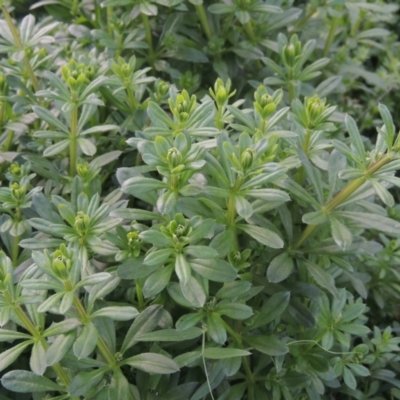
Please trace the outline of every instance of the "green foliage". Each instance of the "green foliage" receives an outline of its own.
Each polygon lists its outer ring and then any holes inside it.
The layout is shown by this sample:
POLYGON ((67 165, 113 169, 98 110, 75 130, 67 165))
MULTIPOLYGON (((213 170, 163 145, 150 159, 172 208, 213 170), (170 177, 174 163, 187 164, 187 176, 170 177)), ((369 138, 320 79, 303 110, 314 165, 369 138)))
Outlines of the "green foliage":
POLYGON ((394 28, 399 22, 396 3, 317 1, 310 2, 239 0, 214 2, 171 0, 140 1, 132 0, 45 0, 37 2, 2 0, 0 26, 0 338, 1 399, 259 400, 400 399, 399 359, 400 239, 399 177, 400 139, 398 132, 399 42, 394 28))

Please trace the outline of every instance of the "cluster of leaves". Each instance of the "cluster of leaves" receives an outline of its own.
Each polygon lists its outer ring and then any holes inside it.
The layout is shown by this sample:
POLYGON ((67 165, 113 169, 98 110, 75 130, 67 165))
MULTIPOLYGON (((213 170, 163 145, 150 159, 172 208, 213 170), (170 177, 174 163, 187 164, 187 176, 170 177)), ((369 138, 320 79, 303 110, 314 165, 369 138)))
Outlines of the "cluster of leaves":
POLYGON ((397 36, 389 30, 396 21, 396 4, 312 0, 295 6, 292 1, 235 0, 231 2, 103 0, 43 0, 33 4, 27 16, 28 2, 0 0, 0 178, 0 343, 1 399, 253 400, 257 399, 292 400, 344 398, 383 400, 400 398, 398 321, 399 285, 400 210, 396 200, 400 162, 396 89, 400 83, 397 36))

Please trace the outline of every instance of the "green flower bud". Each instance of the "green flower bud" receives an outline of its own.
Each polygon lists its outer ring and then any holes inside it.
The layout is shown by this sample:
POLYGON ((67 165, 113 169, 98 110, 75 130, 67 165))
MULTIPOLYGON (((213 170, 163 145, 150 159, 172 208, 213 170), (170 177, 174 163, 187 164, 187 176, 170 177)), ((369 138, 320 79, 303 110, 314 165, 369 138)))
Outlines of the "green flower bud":
POLYGON ((69 86, 71 90, 76 91, 77 89, 77 85, 78 87, 77 83, 76 79, 75 79, 71 76, 70 76, 67 81, 67 83, 69 86))
POLYGON ((249 169, 252 166, 255 155, 255 151, 251 149, 247 149, 242 153, 241 158, 241 164, 244 171, 249 169))
POLYGON ((222 107, 223 105, 224 107, 226 100, 227 102, 227 96, 228 94, 226 90, 222 85, 221 87, 219 87, 217 92, 216 95, 216 99, 218 106, 222 107))
POLYGON ((87 175, 89 171, 89 167, 88 163, 83 163, 85 164, 78 164, 77 167, 77 171, 78 175, 82 178, 85 178, 87 175))
POLYGON ((167 82, 161 81, 158 87, 158 91, 161 96, 163 96, 167 94, 169 90, 170 85, 167 82))
POLYGON ((262 95, 258 102, 262 107, 264 107, 273 102, 273 97, 268 94, 263 94, 265 95, 262 95))
POLYGON ((22 200, 26 193, 26 186, 24 185, 20 186, 20 185, 17 181, 10 186, 10 188, 12 197, 16 200, 22 200))
POLYGON ((263 108, 262 115, 263 119, 265 119, 269 117, 276 109, 276 107, 277 107, 275 103, 271 103, 267 105, 263 108))
POLYGON ((302 45, 300 41, 297 41, 295 44, 295 55, 297 56, 301 55, 302 49, 302 45))
POLYGON ((76 216, 74 226, 75 228, 79 233, 82 237, 85 234, 90 221, 90 220, 89 216, 80 211, 79 211, 76 216))
POLYGON ((61 69, 61 74, 65 82, 67 82, 70 75, 70 72, 68 66, 64 65, 61 69))
POLYGON ((87 83, 87 79, 84 73, 82 73, 78 76, 77 80, 77 84, 80 88, 81 87, 87 83))
POLYGON ((125 63, 121 66, 120 71, 124 78, 129 78, 131 74, 131 70, 129 65, 125 63))
POLYGON ((15 59, 9 58, 8 59, 8 63, 12 66, 13 66, 17 65, 17 61, 13 60, 15 59))
POLYGON ((61 257, 59 257, 54 260, 52 264, 53 271, 55 272, 58 277, 64 280, 67 280, 68 278, 68 273, 67 268, 64 262, 61 257))
POLYGON ((284 60, 285 60, 287 65, 291 67, 293 67, 294 66, 296 53, 295 47, 291 42, 290 44, 284 47, 284 60))
POLYGON ((182 156, 179 150, 175 148, 173 148, 169 150, 167 154, 167 160, 171 168, 175 168, 179 166, 182 162, 182 156))
POLYGON ((189 119, 189 114, 186 112, 182 112, 179 114, 179 118, 180 122, 184 122, 187 121, 188 117, 189 119))

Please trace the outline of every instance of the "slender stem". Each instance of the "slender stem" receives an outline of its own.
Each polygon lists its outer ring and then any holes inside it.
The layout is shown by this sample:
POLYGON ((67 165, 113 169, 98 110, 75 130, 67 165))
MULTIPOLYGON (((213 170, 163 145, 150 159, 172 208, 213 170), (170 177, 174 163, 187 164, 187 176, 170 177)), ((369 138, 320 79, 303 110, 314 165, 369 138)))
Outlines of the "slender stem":
MULTIPOLYGON (((15 236, 13 240, 12 251, 12 262, 14 267, 18 266, 17 265, 18 258, 19 254, 19 248, 20 236, 18 235, 19 236, 15 236)), ((20 223, 19 222, 21 221, 22 217, 21 209, 18 206, 16 209, 16 213, 14 222, 20 223)))
POLYGON ((153 62, 154 54, 152 38, 152 34, 151 27, 149 21, 149 19, 147 15, 143 13, 141 13, 142 20, 145 30, 145 34, 147 43, 149 47, 149 62, 152 66, 153 62))
POLYGON ((108 7, 106 8, 107 18, 107 30, 109 35, 112 35, 113 29, 111 22, 113 13, 113 11, 112 7, 108 7))
POLYGON ((288 86, 289 100, 291 104, 295 98, 295 89, 294 85, 292 81, 289 81, 288 84, 288 86))
MULTIPOLYGON (((356 179, 350 182, 331 200, 321 209, 327 214, 330 213, 341 204, 360 187, 367 181, 367 179, 381 168, 392 160, 391 154, 386 154, 380 159, 372 165, 367 169, 364 176, 356 179)), ((319 225, 308 225, 294 245, 292 249, 298 249, 313 233, 318 226, 319 225)))
POLYGON ((144 308, 144 301, 143 292, 141 287, 137 282, 136 285, 136 295, 138 303, 138 306, 139 310, 143 310, 144 308))
POLYGON ((224 128, 224 124, 222 119, 223 113, 223 107, 220 107, 218 106, 216 118, 215 120, 216 128, 222 130, 224 128))
POLYGON ((196 4, 195 6, 197 14, 199 18, 204 31, 204 32, 209 40, 211 39, 212 35, 211 31, 206 12, 204 8, 203 4, 196 4))
POLYGON ((24 57, 23 59, 26 71, 31 81, 33 87, 35 91, 39 91, 39 85, 36 76, 33 71, 31 66, 29 58, 25 51, 24 47, 21 41, 19 33, 13 22, 11 17, 6 7, 4 5, 0 7, 2 11, 8 26, 13 37, 16 45, 19 51, 24 51, 24 57))
POLYGON ((71 13, 74 17, 77 14, 78 10, 78 0, 73 0, 73 3, 71 9, 71 13))
POLYGON ((333 18, 328 35, 327 40, 326 40, 323 52, 323 55, 326 56, 328 55, 332 44, 334 40, 334 38, 336 34, 336 30, 338 25, 339 19, 337 18, 333 18))
POLYGON ((128 85, 126 89, 128 96, 129 101, 131 108, 131 110, 132 112, 136 110, 137 106, 136 101, 134 94, 132 90, 128 85))
POLYGON ((255 36, 252 24, 250 18, 250 20, 246 22, 243 26, 251 42, 254 44, 258 41, 257 40, 255 36))
POLYGON ((233 192, 229 197, 228 202, 226 218, 227 223, 227 227, 234 227, 235 223, 236 214, 235 201, 235 195, 233 192))
MULTIPOLYGON (((77 153, 77 146, 78 124, 78 107, 76 103, 75 106, 71 112, 70 136, 70 154, 69 164, 70 176, 73 177, 76 175, 77 153)), ((72 98, 75 103, 76 100, 76 92, 72 92, 72 98)))

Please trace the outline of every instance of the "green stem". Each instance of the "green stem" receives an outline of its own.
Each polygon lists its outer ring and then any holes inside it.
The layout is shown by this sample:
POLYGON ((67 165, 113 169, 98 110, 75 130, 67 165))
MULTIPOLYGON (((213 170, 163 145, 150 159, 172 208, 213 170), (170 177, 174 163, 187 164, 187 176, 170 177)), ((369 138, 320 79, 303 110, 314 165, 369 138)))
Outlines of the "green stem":
POLYGON ((78 9, 78 0, 73 0, 73 3, 71 9, 71 13, 74 17, 77 13, 78 9))
MULTIPOLYGON (((15 236, 13 240, 12 251, 12 262, 14 267, 18 266, 17 265, 18 258, 19 254, 19 248, 20 236, 15 236)), ((16 209, 16 213, 14 221, 16 222, 20 222, 22 218, 22 215, 21 210, 18 206, 16 209)))
MULTIPOLYGON (((381 168, 392 160, 391 155, 387 154, 380 159, 372 165, 367 169, 364 176, 356 179, 350 182, 330 201, 321 209, 327 214, 330 213, 341 204, 366 182, 368 178, 376 172, 381 168)), ((319 225, 308 225, 294 245, 292 249, 296 250, 310 237, 318 226, 319 225)))
POLYGON ((126 89, 128 97, 131 108, 132 113, 133 112, 135 111, 137 107, 136 100, 134 94, 132 90, 128 85, 126 89))
POLYGON ((149 61, 150 65, 152 65, 154 60, 154 54, 152 38, 152 33, 150 24, 148 16, 146 14, 142 13, 141 15, 143 24, 145 29, 145 34, 147 43, 149 47, 149 61))
MULTIPOLYGON (((77 152, 78 118, 78 107, 76 103, 74 108, 71 112, 70 137, 70 150, 69 171, 71 177, 75 177, 76 173, 77 156, 77 152)), ((72 96, 74 103, 76 100, 76 92, 72 92, 72 96)))
POLYGON ((334 40, 334 38, 336 34, 336 30, 338 25, 339 19, 337 18, 333 18, 328 35, 327 40, 326 40, 323 52, 323 55, 326 56, 328 55, 332 44, 334 40))
POLYGON ((251 42, 254 44, 258 41, 257 40, 255 36, 252 24, 250 18, 250 20, 246 22, 243 26, 251 42))
POLYGON ((113 31, 111 22, 113 13, 113 9, 112 7, 108 7, 106 8, 107 18, 107 28, 108 34, 112 36, 113 31))
POLYGON ((222 130, 224 128, 224 124, 222 119, 223 113, 223 107, 220 107, 218 106, 216 118, 215 120, 216 128, 222 130))
POLYGON ((295 90, 294 85, 291 80, 288 84, 289 100, 291 104, 295 98, 295 90))
POLYGON ((136 295, 138 303, 138 307, 140 311, 144 309, 144 301, 143 292, 141 287, 137 282, 136 284, 136 295))
POLYGON ((197 14, 199 18, 204 31, 206 35, 209 40, 211 39, 212 35, 211 31, 206 12, 204 8, 203 4, 196 4, 195 6, 197 14))
POLYGON ((18 50, 24 52, 23 62, 27 73, 31 81, 31 83, 35 91, 39 91, 39 85, 36 76, 33 71, 31 66, 29 58, 25 51, 24 47, 21 41, 19 33, 16 27, 13 22, 11 17, 6 7, 4 5, 0 7, 2 11, 8 26, 13 37, 18 50))

